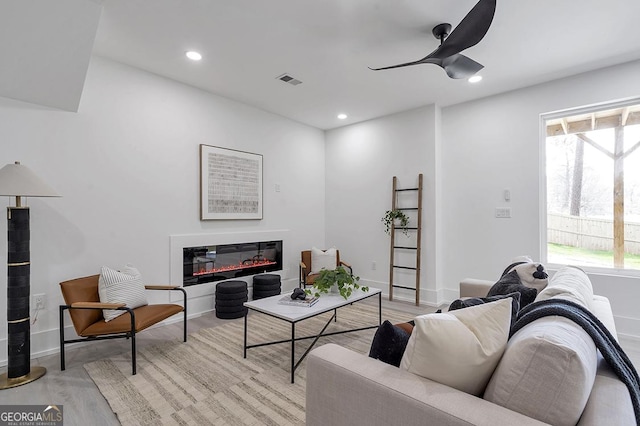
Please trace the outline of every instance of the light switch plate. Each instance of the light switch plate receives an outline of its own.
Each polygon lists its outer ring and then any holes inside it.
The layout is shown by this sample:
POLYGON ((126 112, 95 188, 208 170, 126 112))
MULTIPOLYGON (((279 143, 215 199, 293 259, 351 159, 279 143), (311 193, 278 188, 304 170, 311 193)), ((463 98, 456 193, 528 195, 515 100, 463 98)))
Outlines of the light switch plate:
POLYGON ((507 207, 496 207, 495 210, 495 217, 498 218, 511 218, 511 208, 507 207))

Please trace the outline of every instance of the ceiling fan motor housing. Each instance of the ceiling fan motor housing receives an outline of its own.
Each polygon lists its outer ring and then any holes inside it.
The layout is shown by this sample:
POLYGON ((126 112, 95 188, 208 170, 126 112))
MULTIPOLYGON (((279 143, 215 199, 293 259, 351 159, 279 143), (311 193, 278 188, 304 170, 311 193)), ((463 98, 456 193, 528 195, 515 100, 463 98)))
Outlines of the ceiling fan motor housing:
POLYGON ((452 25, 448 23, 442 23, 437 25, 432 29, 432 31, 433 35, 442 42, 447 36, 451 33, 452 25))

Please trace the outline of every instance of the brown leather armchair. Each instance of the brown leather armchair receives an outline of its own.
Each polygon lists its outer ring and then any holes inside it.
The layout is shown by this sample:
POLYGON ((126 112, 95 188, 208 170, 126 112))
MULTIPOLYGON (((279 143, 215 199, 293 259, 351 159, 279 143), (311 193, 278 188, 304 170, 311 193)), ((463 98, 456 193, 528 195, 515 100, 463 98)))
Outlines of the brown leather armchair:
POLYGON ((100 303, 98 288, 99 275, 94 275, 61 282, 60 286, 66 305, 60 305, 60 350, 61 370, 65 370, 65 344, 71 343, 123 338, 131 339, 132 361, 132 374, 136 375, 136 353, 135 338, 137 333, 180 312, 184 313, 183 324, 183 341, 187 342, 187 301, 186 292, 182 287, 154 285, 144 286, 148 290, 179 291, 183 292, 183 306, 176 304, 156 304, 143 306, 133 309, 126 307, 124 303, 100 303), (64 340, 64 310, 69 310, 70 316, 76 332, 80 339, 64 340), (128 314, 123 314, 108 322, 104 321, 102 309, 126 310, 128 314))
MULTIPOLYGON (((305 286, 312 285, 316 278, 317 278, 318 274, 312 274, 311 271, 313 271, 312 258, 311 250, 305 250, 301 252, 301 257, 299 273, 299 287, 304 288, 305 286)), ((353 273, 351 265, 341 260, 339 250, 336 250, 336 266, 343 266, 348 269, 351 274, 353 273)))

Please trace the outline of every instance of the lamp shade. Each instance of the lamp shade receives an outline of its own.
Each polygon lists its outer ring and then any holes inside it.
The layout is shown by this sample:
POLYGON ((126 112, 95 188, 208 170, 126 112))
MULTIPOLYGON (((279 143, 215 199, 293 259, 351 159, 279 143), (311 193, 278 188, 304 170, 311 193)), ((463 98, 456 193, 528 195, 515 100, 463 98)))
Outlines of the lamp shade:
POLYGON ((6 164, 0 171, 0 196, 49 197, 61 197, 58 193, 46 183, 27 167, 17 162, 14 164, 6 164))

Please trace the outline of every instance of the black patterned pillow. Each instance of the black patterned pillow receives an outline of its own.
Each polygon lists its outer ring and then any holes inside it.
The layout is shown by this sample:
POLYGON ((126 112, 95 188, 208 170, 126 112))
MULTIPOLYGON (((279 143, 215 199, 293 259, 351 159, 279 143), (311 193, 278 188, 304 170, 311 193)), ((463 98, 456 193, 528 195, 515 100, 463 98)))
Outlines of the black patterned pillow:
POLYGON ((515 261, 504 270, 502 276, 514 270, 518 272, 521 283, 527 287, 534 288, 540 293, 548 284, 548 276, 543 265, 539 263, 534 262, 529 258, 520 258, 522 259, 526 259, 526 261, 515 261))
POLYGON ((520 300, 521 296, 519 292, 515 292, 505 295, 500 295, 490 296, 482 298, 476 298, 458 299, 452 302, 449 307, 448 311, 456 310, 487 303, 493 302, 504 298, 511 297, 512 299, 511 326, 514 324, 520 307, 520 300))
POLYGON ((513 270, 507 274, 503 275, 491 288, 486 296, 506 295, 515 292, 520 293, 520 308, 523 308, 534 301, 537 295, 537 290, 534 288, 527 287, 522 284, 517 271, 513 270))
POLYGON ((377 330, 374 336, 370 350, 369 357, 373 358, 394 366, 399 367, 401 360, 410 337, 410 334, 402 328, 392 324, 386 319, 377 330))

